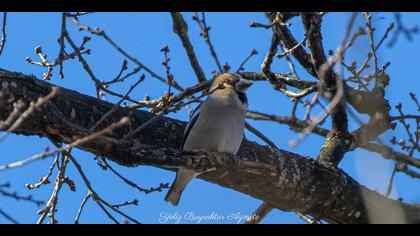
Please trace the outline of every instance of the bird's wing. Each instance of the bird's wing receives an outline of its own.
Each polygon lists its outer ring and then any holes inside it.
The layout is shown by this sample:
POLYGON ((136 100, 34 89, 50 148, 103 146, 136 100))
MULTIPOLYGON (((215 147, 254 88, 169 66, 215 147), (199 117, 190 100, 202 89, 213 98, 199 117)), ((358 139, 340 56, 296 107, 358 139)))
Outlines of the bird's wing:
POLYGON ((192 113, 190 119, 190 120, 187 125, 185 129, 181 145, 181 151, 182 149, 183 151, 184 145, 188 136, 190 132, 197 120, 199 116, 201 107, 201 102, 195 109, 192 113))

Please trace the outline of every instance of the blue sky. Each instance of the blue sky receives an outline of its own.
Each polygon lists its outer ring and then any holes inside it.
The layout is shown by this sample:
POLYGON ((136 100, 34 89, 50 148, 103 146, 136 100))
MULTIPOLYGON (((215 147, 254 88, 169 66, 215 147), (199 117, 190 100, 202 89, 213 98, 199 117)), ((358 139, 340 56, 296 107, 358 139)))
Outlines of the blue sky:
MULTIPOLYGON (((174 208, 163 201, 166 191, 144 195, 124 184, 111 173, 100 169, 90 153, 74 150, 74 154, 79 160, 97 192, 113 205, 136 199, 140 201, 140 205, 123 208, 126 213, 144 223, 176 223, 179 216, 182 223, 197 223, 197 218, 213 215, 225 220, 205 220, 200 223, 233 223, 253 212, 262 202, 246 195, 199 180, 194 180, 185 191, 180 205, 174 208), (186 215, 195 218, 187 220, 186 215)), ((189 64, 187 56, 178 37, 173 33, 171 17, 168 13, 95 13, 79 18, 82 23, 105 30, 110 37, 128 52, 159 74, 164 75, 165 71, 161 63, 163 56, 160 50, 165 44, 169 45, 170 66, 177 82, 186 88, 196 83, 195 75, 189 64)), ((50 60, 56 59, 59 49, 58 40, 61 24, 61 13, 8 13, 6 48, 0 58, 0 68, 32 74, 41 79, 45 69, 25 62, 28 56, 38 61, 33 49, 39 44, 50 60)), ((207 13, 206 18, 211 28, 211 38, 221 62, 228 62, 234 71, 253 49, 260 52, 245 65, 245 71, 258 71, 271 41, 271 30, 249 27, 250 21, 267 23, 263 13, 207 13)), ((409 92, 418 92, 420 74, 417 53, 420 49, 416 35, 411 43, 401 35, 396 45, 388 49, 385 44, 378 52, 379 64, 392 61, 388 71, 392 82, 387 90, 387 97, 393 106, 400 102, 404 104, 404 111, 414 112, 415 108, 409 99, 409 92)), ((357 150, 347 154, 339 166, 361 183, 381 193, 385 193, 393 162, 384 160, 376 154, 361 150, 357 150)), ((32 194, 36 199, 48 200, 53 188, 53 184, 29 192, 24 185, 28 183, 34 183, 46 174, 53 159, 45 159, 24 167, 0 172, 0 184, 10 180, 13 190, 23 195, 32 194)), ((124 58, 101 38, 92 36, 92 40, 86 46, 92 49, 91 55, 86 57, 97 77, 102 80, 109 80, 115 77, 124 58)), ((308 156, 316 156, 324 140, 314 135, 309 135, 301 145, 293 149, 288 146, 289 140, 298 136, 286 126, 267 122, 250 122, 282 148, 308 156)), ((249 109, 284 116, 290 113, 290 100, 283 94, 273 91, 268 83, 258 82, 249 91, 249 109)), ((0 144, 0 165, 23 159, 43 151, 49 143, 47 139, 12 135, 0 144)), ((57 218, 60 223, 72 223, 78 208, 87 191, 74 167, 70 165, 67 175, 77 183, 77 193, 72 193, 65 185, 60 193, 57 218)), ((58 78, 58 71, 54 70, 51 83, 94 96, 95 88, 79 62, 74 60, 65 62, 63 81, 58 78)), ((158 186, 160 182, 172 182, 174 173, 148 167, 127 168, 110 163, 118 170, 130 179, 144 187, 158 186)), ((324 18, 323 35, 326 50, 337 48, 343 38, 350 13, 329 13, 324 18)), ((192 13, 183 13, 189 25, 189 35, 204 72, 208 78, 216 67, 205 42, 199 35, 198 26, 191 19, 192 13)), ((38 217, 36 213, 40 208, 25 202, 18 202, 0 196, 0 208, 13 216, 21 223, 35 223, 38 217)), ((406 202, 420 202, 420 189, 415 187, 419 182, 398 173, 396 177, 392 198, 403 197, 406 202)), ((145 81, 132 94, 140 100, 147 94, 153 98, 161 96, 168 87, 148 76, 145 81)), ((109 223, 110 221, 93 201, 89 201, 81 218, 80 223, 109 223)), ((296 214, 274 210, 262 223, 303 223, 296 214)), ((369 49, 367 37, 358 39, 354 48, 346 54, 346 61, 353 59, 360 61, 364 59, 369 49)), ((393 18, 391 13, 375 13, 372 20, 377 31, 376 41, 381 36, 393 18)), ((68 27, 74 40, 79 43, 88 33, 79 31, 70 21, 68 27)), ((298 19, 293 19, 291 29, 298 40, 303 39, 303 29, 298 19)), ((403 19, 409 27, 420 20, 420 13, 403 13, 403 19)), ((286 72, 291 70, 283 59, 274 61, 272 68, 274 72, 286 72)), ((189 119, 185 109, 170 116, 183 120, 189 119)), ((312 78, 298 66, 300 78, 308 80, 312 78)), ((125 85, 110 87, 122 93, 129 88, 125 85)), ((248 139, 264 144, 250 133, 245 133, 248 139)), ((357 26, 365 25, 364 18, 359 16, 356 22, 357 26)), ((389 132, 382 136, 382 140, 388 141, 394 133, 389 132)), ((402 129, 397 129, 394 134, 398 137, 405 137, 402 129)), ((351 129, 358 127, 352 120, 351 129)), ((8 223, 1 216, 0 223, 8 223)), ((130 69, 136 67, 129 63, 130 69)), ((109 97, 109 101, 117 101, 109 97)))

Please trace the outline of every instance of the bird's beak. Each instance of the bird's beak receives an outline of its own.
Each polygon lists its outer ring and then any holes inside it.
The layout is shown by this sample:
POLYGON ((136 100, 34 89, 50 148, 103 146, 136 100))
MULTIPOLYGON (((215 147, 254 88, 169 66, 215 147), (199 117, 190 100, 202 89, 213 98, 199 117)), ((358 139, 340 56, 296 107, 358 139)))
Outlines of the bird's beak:
POLYGON ((236 91, 244 93, 253 83, 248 80, 241 78, 240 78, 238 82, 235 85, 235 87, 236 91))

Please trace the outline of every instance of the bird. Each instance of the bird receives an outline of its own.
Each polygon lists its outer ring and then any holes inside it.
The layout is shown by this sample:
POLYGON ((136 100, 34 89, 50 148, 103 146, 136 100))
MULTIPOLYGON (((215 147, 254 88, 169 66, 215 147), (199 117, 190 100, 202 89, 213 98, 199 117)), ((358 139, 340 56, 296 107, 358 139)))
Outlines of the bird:
MULTIPOLYGON (((245 79, 241 75, 234 73, 223 73, 215 78, 210 87, 207 99, 202 103, 192 112, 190 120, 185 129, 180 149, 184 151, 204 150, 210 152, 223 152, 232 154, 236 154, 240 147, 244 137, 245 117, 248 106, 248 101, 245 91, 254 83, 245 79)), ((179 168, 176 175, 175 179, 165 197, 165 201, 170 203, 176 207, 179 203, 182 193, 191 180, 201 174, 189 169, 179 168)))

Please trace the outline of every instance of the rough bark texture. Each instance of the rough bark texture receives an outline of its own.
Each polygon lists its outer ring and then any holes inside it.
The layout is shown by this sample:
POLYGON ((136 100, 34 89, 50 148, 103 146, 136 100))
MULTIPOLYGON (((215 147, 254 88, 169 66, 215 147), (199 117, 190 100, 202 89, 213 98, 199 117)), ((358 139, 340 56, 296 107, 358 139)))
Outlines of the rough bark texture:
MULTIPOLYGON (((123 140, 124 135, 129 131, 129 127, 120 128, 111 135, 101 137, 88 143, 82 144, 80 148, 96 155, 103 156, 125 166, 147 165, 167 169, 172 169, 178 166, 182 166, 200 171, 213 170, 201 175, 200 179, 250 195, 284 211, 296 211, 335 223, 367 223, 374 222, 372 212, 386 211, 386 217, 379 222, 397 222, 400 217, 399 211, 403 213, 407 222, 420 224, 420 206, 392 200, 362 186, 340 169, 330 169, 319 164, 311 158, 282 150, 276 150, 245 140, 237 156, 216 153, 210 154, 205 152, 182 154, 177 150, 181 140, 185 122, 162 117, 131 139, 123 140), (366 202, 370 203, 367 211, 366 202)), ((37 135, 69 143, 91 133, 87 130, 111 109, 114 105, 61 87, 60 94, 46 104, 43 109, 32 114, 14 133, 26 135, 37 135)), ((40 97, 47 95, 51 90, 52 85, 29 76, 0 69, 0 120, 6 120, 13 108, 13 103, 20 100, 28 104, 40 97)), ((150 112, 121 108, 106 119, 97 130, 104 128, 126 116, 130 116, 134 129, 154 116, 150 112)))

